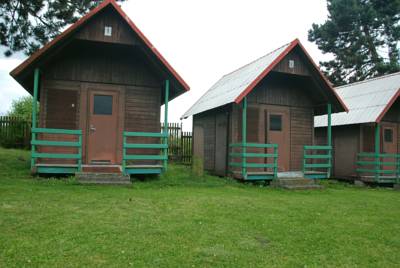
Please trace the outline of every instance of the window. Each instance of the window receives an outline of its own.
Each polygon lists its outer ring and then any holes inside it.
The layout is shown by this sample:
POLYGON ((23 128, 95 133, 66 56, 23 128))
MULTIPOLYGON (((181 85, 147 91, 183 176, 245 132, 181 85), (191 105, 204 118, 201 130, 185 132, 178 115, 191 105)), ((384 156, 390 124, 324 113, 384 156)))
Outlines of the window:
POLYGON ((270 130, 273 131, 281 131, 282 129, 282 116, 280 115, 271 114, 269 118, 270 124, 270 130))
POLYGON ((104 31, 104 36, 112 36, 112 27, 110 26, 105 26, 104 31))
POLYGON ((294 60, 289 60, 289 68, 292 69, 293 69, 295 64, 294 60))
POLYGON ((98 115, 112 115, 112 107, 113 97, 108 95, 94 95, 94 103, 93 114, 98 115))
POLYGON ((393 141, 393 131, 394 130, 390 129, 386 128, 388 129, 384 129, 384 142, 392 143, 393 141))

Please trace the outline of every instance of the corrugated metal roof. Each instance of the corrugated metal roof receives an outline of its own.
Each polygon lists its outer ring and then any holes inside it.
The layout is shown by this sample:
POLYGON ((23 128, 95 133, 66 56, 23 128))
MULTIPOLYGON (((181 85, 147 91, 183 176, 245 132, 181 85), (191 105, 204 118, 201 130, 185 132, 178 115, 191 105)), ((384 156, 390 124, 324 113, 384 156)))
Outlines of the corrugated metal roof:
POLYGON ((254 81, 287 49, 297 40, 291 42, 248 64, 224 76, 218 81, 181 117, 186 118, 192 115, 234 102, 237 97, 250 86, 250 84, 254 81))
MULTIPOLYGON (((350 111, 348 113, 344 112, 332 114, 332 126, 355 124, 375 122, 379 121, 380 119, 391 105, 397 96, 400 88, 400 72, 351 84, 344 86, 338 87, 335 89, 336 93, 340 96, 350 111)), ((314 117, 314 127, 327 127, 327 116, 325 115, 314 117)))

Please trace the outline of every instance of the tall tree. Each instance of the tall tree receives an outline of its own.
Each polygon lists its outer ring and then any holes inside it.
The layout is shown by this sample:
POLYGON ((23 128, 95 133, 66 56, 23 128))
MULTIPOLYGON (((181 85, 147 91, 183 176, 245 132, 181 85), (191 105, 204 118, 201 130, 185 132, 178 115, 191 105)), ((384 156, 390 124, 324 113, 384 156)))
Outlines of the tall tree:
MULTIPOLYGON (((30 55, 57 35, 67 26, 75 22, 84 14, 98 5, 103 0, 0 0, 0 45, 8 47, 4 54, 9 57, 15 52, 23 51, 25 54, 30 55)), ((121 2, 126 0, 117 0, 121 2)))
MULTIPOLYGON (((22 118, 26 120, 30 120, 32 116, 32 106, 33 100, 32 96, 25 96, 18 99, 14 100, 13 101, 10 110, 8 111, 7 116, 18 117, 22 118)), ((39 106, 37 103, 37 111, 39 111, 39 106)))
POLYGON ((400 42, 400 0, 327 0, 327 6, 329 14, 327 21, 321 25, 313 24, 308 34, 309 41, 315 42, 319 48, 324 53, 329 53, 333 55, 333 59, 325 62, 320 62, 323 70, 335 85, 339 85, 362 80, 380 75, 392 73, 400 70, 399 46, 400 42))

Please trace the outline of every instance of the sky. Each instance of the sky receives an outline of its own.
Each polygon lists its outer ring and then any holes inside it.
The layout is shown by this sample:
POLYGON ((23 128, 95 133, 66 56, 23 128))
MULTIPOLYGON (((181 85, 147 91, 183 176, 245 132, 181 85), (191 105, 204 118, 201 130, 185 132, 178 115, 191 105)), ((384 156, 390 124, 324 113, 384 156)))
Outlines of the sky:
MULTIPOLYGON (((219 79, 225 74, 240 67, 297 38, 301 41, 316 63, 330 56, 322 54, 314 44, 307 41, 307 33, 313 23, 323 23, 327 18, 326 0, 217 0, 186 1, 182 0, 128 0, 121 5, 124 11, 190 86, 191 90, 170 102, 169 107, 169 122, 180 122, 180 117, 219 79)), ((0 55, 0 116, 8 111, 13 100, 28 94, 15 80, 9 76, 9 72, 24 60, 25 56, 20 52, 9 58, 0 55)), ((182 121, 186 132, 192 129, 191 117, 182 121)), ((0 54, 4 51, 0 46, 0 54)))

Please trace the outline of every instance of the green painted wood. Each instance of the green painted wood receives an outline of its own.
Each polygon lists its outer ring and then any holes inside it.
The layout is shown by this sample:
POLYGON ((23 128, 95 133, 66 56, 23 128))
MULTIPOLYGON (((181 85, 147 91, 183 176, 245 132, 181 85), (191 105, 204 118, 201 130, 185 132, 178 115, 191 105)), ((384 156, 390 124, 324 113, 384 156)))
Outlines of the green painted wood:
POLYGON ((129 149, 164 149, 168 148, 168 145, 166 144, 132 144, 124 143, 124 148, 129 149))
POLYGON ((164 157, 165 157, 163 165, 164 165, 164 170, 166 171, 168 166, 168 111, 169 93, 169 80, 166 80, 165 83, 165 93, 164 107, 165 111, 164 112, 164 132, 165 136, 164 140, 164 144, 167 144, 167 148, 165 149, 164 150, 164 157))
MULTIPOLYGON (((328 120, 328 131, 327 136, 328 146, 330 146, 331 148, 332 142, 332 129, 331 122, 332 106, 329 102, 327 106, 328 120)), ((327 176, 328 178, 331 176, 331 172, 332 164, 331 166, 332 161, 330 157, 328 160, 329 164, 329 166, 327 169, 327 176)), ((329 154, 331 154, 331 151, 329 151, 329 154)))
MULTIPOLYGON (((37 124, 36 115, 37 117, 37 106, 39 86, 40 74, 40 70, 37 68, 35 68, 34 72, 34 76, 33 95, 32 116, 32 128, 36 128, 37 124)), ((33 170, 35 165, 35 160, 32 156, 31 159, 31 170, 33 170)), ((37 146, 33 145, 31 147, 31 156, 35 151, 37 146)), ((32 141, 36 141, 36 133, 32 132, 32 141)))
POLYGON ((126 174, 130 174, 128 175, 135 174, 160 174, 162 173, 162 169, 138 169, 126 168, 126 174))
POLYGON ((254 168, 274 168, 276 167, 275 163, 258 163, 236 162, 230 162, 229 164, 230 166, 239 167, 243 167, 243 164, 245 167, 254 168))
POLYGON ((36 173, 43 174, 73 174, 80 170, 78 169, 80 168, 68 167, 36 167, 36 173))
POLYGON ((126 160, 163 160, 168 159, 168 156, 162 155, 126 155, 122 157, 126 160))
POLYGON ((326 145, 328 146, 321 145, 323 146, 319 145, 306 145, 305 147, 304 145, 304 150, 332 150, 332 146, 326 145))
MULTIPOLYGON (((378 154, 378 157, 383 158, 400 158, 400 154, 384 154, 380 153, 382 154, 378 154)), ((361 152, 363 153, 358 153, 358 157, 362 158, 367 157, 372 158, 377 156, 377 154, 373 153, 369 153, 361 152)))
MULTIPOLYGON (((123 156, 126 156, 127 155, 126 150, 127 138, 124 134, 123 137, 123 156)), ((122 162, 122 170, 123 174, 127 175, 126 170, 126 161, 125 157, 123 157, 122 162)))
POLYGON ((274 178, 274 176, 272 175, 247 175, 246 180, 251 181, 269 180, 273 180, 274 178))
POLYGON ((304 158, 307 159, 330 159, 333 157, 329 154, 327 155, 304 155, 304 158))
POLYGON ((247 97, 246 95, 243 99, 242 106, 243 104, 242 111, 242 172, 243 178, 245 175, 247 170, 246 167, 246 160, 245 156, 246 152, 247 134, 247 97))
POLYGON ((371 169, 360 168, 356 169, 357 172, 364 173, 370 173, 379 174, 377 175, 382 174, 395 174, 399 171, 395 170, 387 170, 375 169, 371 169))
POLYGON ((123 135, 127 137, 155 137, 164 138, 168 136, 167 134, 163 133, 144 132, 143 132, 124 132, 123 135))
POLYGON ((278 157, 278 154, 274 153, 274 154, 254 153, 247 153, 243 154, 239 153, 230 153, 229 155, 232 157, 243 157, 241 156, 248 158, 271 158, 278 157))
POLYGON ((56 141, 40 140, 35 140, 30 142, 32 145, 43 146, 47 146, 64 147, 79 147, 82 145, 80 141, 76 142, 60 141, 56 141))
POLYGON ((81 145, 78 148, 78 153, 80 156, 80 158, 78 160, 78 171, 81 172, 82 170, 82 135, 79 135, 78 142, 81 145))
POLYGON ((43 158, 60 159, 80 159, 81 157, 81 155, 79 154, 69 154, 51 153, 40 153, 34 152, 33 154, 32 152, 32 157, 35 158, 43 158))
POLYGON ((244 146, 243 143, 237 143, 235 144, 231 144, 228 146, 233 147, 244 147, 261 148, 278 148, 278 144, 269 144, 253 143, 246 143, 244 146))
POLYGON ((304 176, 305 178, 314 179, 325 179, 329 178, 327 174, 326 173, 322 173, 320 174, 305 174, 304 176))
POLYGON ((329 163, 320 163, 316 164, 312 163, 313 164, 307 163, 305 165, 306 170, 308 168, 327 168, 331 167, 331 164, 329 163))
MULTIPOLYGON (((380 148, 380 125, 378 122, 375 127, 375 160, 378 160, 379 162, 380 148)), ((381 165, 377 164, 375 166, 376 171, 375 174, 375 179, 378 180, 379 178, 379 172, 380 166, 381 165)))
POLYGON ((77 130, 63 129, 59 129, 41 128, 32 128, 32 133, 39 133, 54 134, 58 134, 75 135, 82 135, 82 130, 77 130))

